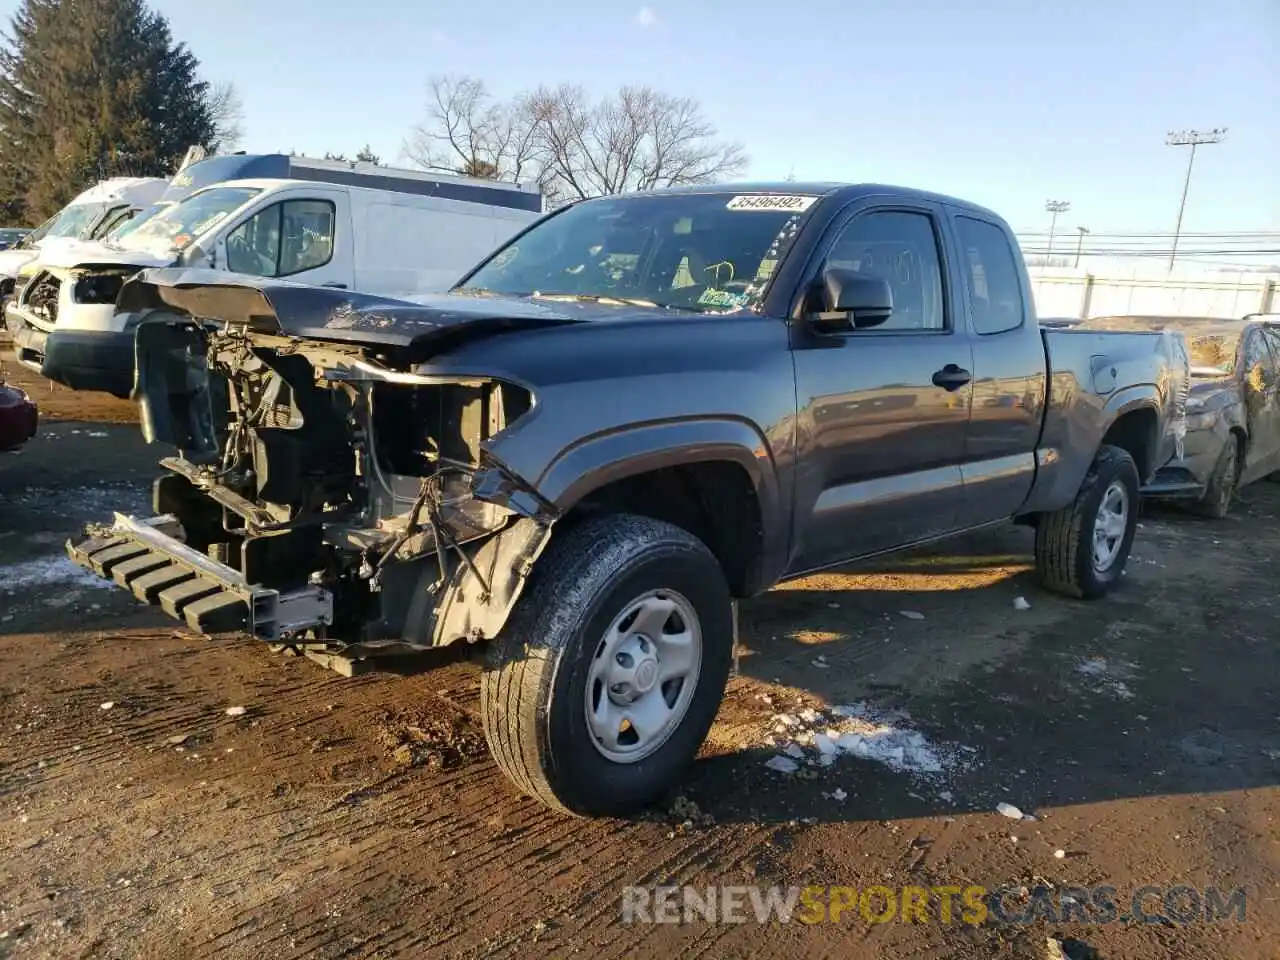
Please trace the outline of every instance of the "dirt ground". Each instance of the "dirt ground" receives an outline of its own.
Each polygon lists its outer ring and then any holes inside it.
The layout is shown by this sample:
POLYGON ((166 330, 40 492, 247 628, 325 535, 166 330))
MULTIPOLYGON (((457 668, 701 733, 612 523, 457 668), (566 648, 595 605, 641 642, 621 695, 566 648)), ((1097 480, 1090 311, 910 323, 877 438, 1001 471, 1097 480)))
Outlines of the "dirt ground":
POLYGON ((1280 957, 1280 484, 1251 486, 1226 521, 1201 521, 1175 509, 1147 510, 1124 588, 1100 603, 1069 602, 1039 592, 1028 571, 1029 533, 1010 528, 864 568, 810 578, 742 605, 740 667, 702 758, 671 802, 634 820, 566 820, 515 794, 488 759, 478 719, 477 667, 459 659, 348 679, 250 640, 202 641, 59 560, 62 541, 87 520, 145 508, 155 452, 146 448, 119 403, 36 387, 46 418, 37 439, 0 467, 0 958, 64 958, 755 957, 1043 958, 1152 958, 1280 957), (832 922, 622 923, 626 886, 696 885, 1007 888, 1005 912, 968 924, 930 907, 925 922, 871 922, 856 908, 832 922), (852 704, 863 748, 823 767, 812 744, 794 774, 766 768, 812 713, 852 704), (1133 895, 1144 885, 1245 890, 1245 916, 1206 920, 1150 894, 1144 906, 1154 923, 1125 918, 1133 895), (1115 922, 1055 922, 1067 904, 1103 884, 1116 889, 1115 922), (1003 801, 1036 818, 1014 820, 995 811, 1003 801))

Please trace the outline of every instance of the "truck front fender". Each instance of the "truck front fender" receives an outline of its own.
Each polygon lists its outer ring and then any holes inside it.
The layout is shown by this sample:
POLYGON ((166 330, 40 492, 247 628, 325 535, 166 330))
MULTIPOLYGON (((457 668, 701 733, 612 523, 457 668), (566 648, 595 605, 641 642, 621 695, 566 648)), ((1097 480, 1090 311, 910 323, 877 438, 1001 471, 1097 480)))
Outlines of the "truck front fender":
POLYGON ((539 494, 563 513, 592 493, 618 481, 667 468, 710 462, 731 462, 741 467, 749 478, 757 500, 761 526, 760 579, 769 583, 785 560, 790 534, 790 512, 784 507, 786 501, 771 447, 757 427, 741 419, 708 417, 636 424, 585 438, 562 450, 548 465, 534 484, 539 494))

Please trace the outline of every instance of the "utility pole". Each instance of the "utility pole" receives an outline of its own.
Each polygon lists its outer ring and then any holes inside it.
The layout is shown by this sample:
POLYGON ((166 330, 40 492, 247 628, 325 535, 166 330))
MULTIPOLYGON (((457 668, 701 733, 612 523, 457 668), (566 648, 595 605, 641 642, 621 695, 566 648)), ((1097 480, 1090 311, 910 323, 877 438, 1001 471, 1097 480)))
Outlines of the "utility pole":
POLYGON ((1172 146, 1190 146, 1191 148, 1176 222, 1169 263, 1169 270, 1173 269, 1195 156, 1199 145, 1220 143, 1226 138, 1227 128, 1215 128, 1208 131, 1193 130, 1169 131, 1166 138, 1166 144, 1172 146))
POLYGON ((1056 221, 1059 214, 1067 211, 1070 207, 1070 202, 1059 200, 1050 200, 1046 202, 1045 210, 1051 213, 1051 225, 1049 233, 1048 244, 1046 258, 1046 265, 1051 266, 1051 259, 1056 227, 1056 221))
POLYGON ((1074 267, 1079 267, 1084 239, 1085 235, 1091 232, 1086 228, 1078 226, 1076 229, 1079 235, 1075 259, 1074 267))

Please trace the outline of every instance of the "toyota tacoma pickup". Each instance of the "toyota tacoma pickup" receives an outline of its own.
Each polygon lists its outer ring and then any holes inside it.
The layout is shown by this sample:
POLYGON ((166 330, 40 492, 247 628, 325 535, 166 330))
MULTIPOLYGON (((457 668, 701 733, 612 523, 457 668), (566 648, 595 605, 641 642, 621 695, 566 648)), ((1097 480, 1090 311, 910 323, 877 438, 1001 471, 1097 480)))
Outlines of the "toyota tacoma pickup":
POLYGON ((246 631, 274 645, 365 658, 456 644, 486 644, 481 712, 496 761, 523 792, 579 815, 617 814, 651 802, 676 783, 706 736, 723 695, 735 641, 735 602, 811 572, 1011 520, 1035 527, 1035 564, 1046 588, 1078 598, 1099 598, 1120 581, 1134 536, 1140 487, 1178 452, 1187 390, 1186 346, 1177 335, 1040 330, 1019 248, 1002 218, 970 203, 898 187, 782 184, 675 189, 587 200, 547 215, 490 255, 447 293, 408 302, 274 280, 179 269, 146 270, 123 286, 116 309, 143 316, 136 333, 137 392, 147 439, 174 448, 154 489, 153 517, 118 515, 67 544, 72 559, 205 634, 246 631))

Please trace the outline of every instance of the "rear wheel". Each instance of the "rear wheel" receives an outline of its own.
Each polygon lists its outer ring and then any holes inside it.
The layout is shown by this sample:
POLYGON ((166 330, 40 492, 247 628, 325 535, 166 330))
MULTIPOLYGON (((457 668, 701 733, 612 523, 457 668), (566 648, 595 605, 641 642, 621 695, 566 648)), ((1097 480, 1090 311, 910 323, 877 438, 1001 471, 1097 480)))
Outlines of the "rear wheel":
POLYGON ((1071 506, 1042 515, 1036 529, 1035 549, 1036 569, 1042 584, 1051 591, 1076 598, 1095 599, 1105 595, 1119 582, 1129 555, 1136 530, 1139 492, 1139 475, 1131 455, 1123 449, 1108 445, 1101 448, 1071 506))
POLYGON ((498 765, 517 787, 548 805, 579 815, 626 814, 656 799, 677 782, 703 742, 718 709, 728 675, 733 643, 731 596, 718 562, 701 541, 674 525, 628 514, 590 519, 554 538, 539 562, 502 635, 490 647, 480 694, 486 734, 498 765))
POLYGON ((1237 436, 1231 432, 1225 442, 1202 499, 1196 503, 1195 508, 1201 515, 1215 519, 1222 519, 1227 515, 1237 489, 1239 476, 1239 449, 1237 436))

